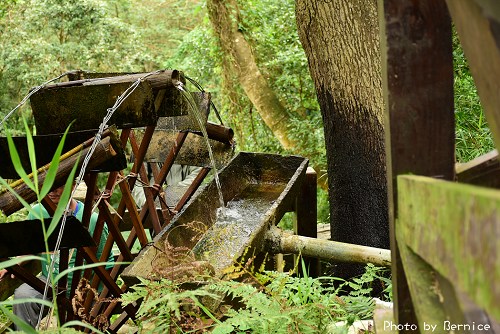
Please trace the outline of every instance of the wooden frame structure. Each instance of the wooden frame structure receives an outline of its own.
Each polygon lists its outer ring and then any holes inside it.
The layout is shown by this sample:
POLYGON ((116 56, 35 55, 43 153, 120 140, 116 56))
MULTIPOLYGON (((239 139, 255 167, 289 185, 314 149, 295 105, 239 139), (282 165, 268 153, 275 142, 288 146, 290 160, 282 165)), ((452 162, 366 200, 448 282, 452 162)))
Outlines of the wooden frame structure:
POLYGON ((386 109, 386 144, 390 210, 390 220, 394 305, 394 317, 384 318, 376 314, 376 332, 424 333, 434 327, 440 333, 456 332, 465 333, 488 329, 499 332, 500 313, 499 302, 500 262, 499 258, 500 240, 499 191, 453 182, 475 183, 482 186, 497 187, 499 181, 497 153, 493 152, 469 164, 455 168, 454 151, 453 71, 451 42, 452 32, 452 19, 462 43, 497 147, 500 143, 500 121, 498 109, 500 105, 500 7, 496 1, 456 0, 379 0, 384 94, 386 109), (403 174, 415 174, 420 176, 400 176, 403 174))
MULTIPOLYGON (((189 153, 197 145, 189 144, 183 145, 187 138, 200 136, 199 127, 189 124, 175 124, 170 132, 175 134, 166 137, 163 128, 157 128, 158 120, 163 117, 181 118, 188 113, 185 99, 174 85, 184 81, 182 73, 175 71, 161 71, 150 75, 144 74, 122 75, 107 78, 74 76, 77 80, 46 86, 32 97, 32 106, 36 119, 38 132, 46 135, 35 136, 35 145, 46 151, 56 148, 53 144, 60 135, 49 134, 63 132, 72 118, 77 119, 73 128, 86 134, 75 132, 67 146, 78 145, 60 165, 54 188, 60 187, 81 152, 84 156, 90 145, 97 130, 90 130, 98 126, 117 98, 124 93, 140 78, 138 86, 117 110, 111 119, 120 131, 104 132, 99 149, 93 154, 84 179, 87 187, 82 225, 88 228, 94 205, 100 210, 93 236, 94 244, 99 244, 104 226, 108 228, 109 234, 100 258, 96 257, 96 247, 89 244, 77 248, 75 266, 106 261, 115 244, 120 252, 112 269, 107 271, 104 266, 74 272, 72 287, 66 287, 66 280, 61 280, 58 285, 61 291, 69 290, 69 295, 58 293, 59 318, 62 323, 78 318, 71 305, 80 277, 86 278, 95 290, 100 284, 104 286, 99 297, 99 302, 95 303, 91 293, 86 296, 78 312, 90 323, 102 315, 109 319, 110 315, 120 311, 124 313, 107 329, 113 333, 129 318, 135 318, 136 305, 128 305, 122 309, 118 299, 127 286, 118 286, 116 279, 125 266, 122 262, 132 262, 136 255, 131 251, 136 239, 143 248, 149 241, 147 233, 157 234, 184 205, 196 191, 212 167, 205 160, 201 161, 201 170, 179 201, 168 207, 164 201, 159 201, 161 209, 157 210, 156 198, 160 196, 167 176, 181 149, 189 153), (149 179, 145 167, 146 163, 152 166, 154 181, 151 186, 143 187, 147 201, 142 208, 137 208, 131 193, 138 177, 149 186, 149 179), (146 157, 151 140, 158 135, 164 146, 155 150, 161 153, 161 160, 146 157), (122 160, 126 158, 121 150, 129 146, 135 158, 129 174, 125 175, 126 162, 116 158, 118 154, 122 160), (120 203, 115 211, 110 204, 110 196, 116 192, 120 192, 120 203), (108 173, 104 191, 98 188, 98 174, 108 173), (124 239, 122 230, 130 230, 128 238, 124 239), (81 141, 87 137, 93 138, 81 145, 81 141), (157 162, 164 162, 160 169, 157 162), (47 117, 48 110, 52 116, 47 117), (143 222, 150 223, 146 227, 143 222)), ((216 142, 218 162, 221 166, 231 158, 234 147, 232 141, 232 130, 221 125, 207 123, 209 140, 216 142)), ((43 292, 45 283, 35 276, 40 266, 24 267, 17 265, 7 269, 23 281, 43 292)), ((11 193, 2 193, 0 197, 1 209, 9 215, 22 207, 11 193)), ((199 93, 196 98, 206 123, 210 104, 210 93, 199 93)), ((2 298, 7 298, 18 284, 7 278, 2 280, 2 298)), ((66 269, 69 256, 69 248, 62 248, 60 252, 61 261, 59 271, 66 269)), ((34 200, 33 194, 22 184, 17 188, 29 202, 34 200)), ((43 203, 49 213, 53 213, 55 206, 47 197, 43 203)), ((196 156, 180 161, 197 165, 196 156)), ((21 151, 26 142, 17 140, 21 151)), ((13 174, 6 167, 3 176, 13 174)))
MULTIPOLYGON (((73 273, 72 286, 68 286, 65 279, 59 281, 58 308, 61 323, 79 318, 95 325, 103 317, 109 319, 112 314, 120 313, 119 317, 106 329, 114 333, 130 318, 134 319, 138 305, 132 304, 122 308, 118 298, 127 288, 126 284, 118 286, 117 279, 127 265, 122 262, 132 262, 137 255, 131 250, 137 241, 142 249, 169 223, 172 217, 184 207, 208 174, 212 166, 209 160, 206 145, 200 138, 201 132, 198 124, 192 122, 187 113, 186 102, 172 86, 184 80, 181 72, 165 71, 146 76, 142 74, 108 76, 103 78, 93 74, 86 78, 86 73, 74 73, 70 77, 73 81, 49 85, 33 96, 32 105, 40 135, 35 137, 35 147, 52 152, 60 136, 51 134, 64 131, 70 118, 76 118, 74 125, 77 131, 70 133, 65 148, 72 152, 60 167, 53 189, 62 185, 81 152, 85 153, 97 130, 90 129, 98 125, 114 102, 109 96, 116 97, 125 92, 139 78, 144 77, 130 96, 131 100, 116 109, 112 119, 116 128, 108 130, 103 134, 98 153, 93 155, 84 178, 87 187, 82 223, 85 228, 89 226, 93 206, 100 210, 93 236, 93 244, 78 245, 75 266, 105 262, 114 246, 118 248, 119 254, 112 269, 106 269, 104 265, 73 273), (176 204, 156 199, 163 196, 163 186, 173 163, 202 167, 199 173, 176 204), (71 306, 81 277, 88 281, 91 288, 103 287, 96 302, 91 293, 87 293, 76 310, 71 306), (132 192, 139 179, 147 202, 141 207, 137 207, 132 192), (97 258, 97 248, 105 225, 109 232, 101 257, 97 258), (133 157, 132 167, 126 173, 123 148, 129 148, 133 157), (119 193, 120 201, 116 210, 111 206, 110 199, 113 193, 119 193), (98 184, 99 174, 107 177, 104 189, 100 190, 98 184), (51 119, 60 119, 61 123, 47 120, 47 111, 51 113, 51 119), (152 183, 145 166, 150 167, 153 177, 152 183), (121 231, 131 231, 125 240, 121 231), (91 137, 81 146, 81 140, 91 137), (61 293, 68 290, 70 294, 61 293)), ((207 122, 210 105, 210 93, 192 94, 199 107, 215 157, 217 169, 223 166, 231 159, 234 152, 233 134, 231 128, 207 122)), ((298 220, 297 233, 316 236, 316 176, 313 169, 307 172, 308 181, 300 190, 298 196, 307 199, 296 203, 288 210, 297 212, 298 220)), ((1 299, 7 298, 22 280, 42 292, 45 284, 36 276, 40 268, 31 262, 28 266, 16 266, 8 268, 18 279, 3 278, 0 282, 1 299)), ((22 207, 11 193, 1 193, 0 198, 0 208, 9 215, 22 207)), ((60 271, 66 269, 72 246, 60 249, 60 271)), ((25 139, 16 139, 24 161, 28 158, 25 139)), ((49 213, 54 213, 55 205, 47 197, 43 203, 49 213)), ((308 259, 313 275, 318 272, 318 260, 308 259)), ((10 164, 1 170, 4 177, 14 175, 10 164)), ((47 164, 52 155, 42 155, 37 165, 47 164)), ((35 253, 41 250, 29 247, 24 253, 35 253)), ((26 191, 30 203, 35 199, 31 192, 26 191)), ((0 149, 7 154, 8 148, 0 142, 0 149)), ((31 166, 25 162, 26 169, 31 166)), ((23 231, 18 235, 22 239, 23 231)))

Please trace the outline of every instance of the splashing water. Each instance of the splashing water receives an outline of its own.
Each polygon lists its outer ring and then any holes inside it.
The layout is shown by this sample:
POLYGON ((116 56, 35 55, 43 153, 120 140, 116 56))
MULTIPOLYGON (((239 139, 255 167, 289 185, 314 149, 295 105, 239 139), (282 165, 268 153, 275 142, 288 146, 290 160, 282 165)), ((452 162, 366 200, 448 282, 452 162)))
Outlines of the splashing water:
POLYGON ((191 117, 195 119, 199 126, 204 138, 207 145, 210 160, 213 168, 214 174, 214 178, 217 188, 219 197, 219 201, 222 208, 225 206, 224 201, 223 195, 221 190, 221 186, 215 161, 204 122, 201 114, 197 104, 192 95, 187 89, 182 82, 178 81, 175 86, 181 93, 188 103, 189 104, 188 113, 191 117))

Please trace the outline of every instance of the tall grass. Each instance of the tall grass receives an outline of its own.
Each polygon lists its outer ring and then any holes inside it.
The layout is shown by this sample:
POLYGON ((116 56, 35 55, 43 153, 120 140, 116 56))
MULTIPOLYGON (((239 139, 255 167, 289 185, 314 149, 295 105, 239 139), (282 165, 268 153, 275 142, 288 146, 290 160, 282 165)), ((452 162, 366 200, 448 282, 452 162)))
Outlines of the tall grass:
POLYGON ((454 81, 455 107, 456 133, 456 158, 457 162, 467 162, 494 149, 495 147, 489 127, 483 111, 475 84, 457 34, 455 32, 453 36, 454 81))

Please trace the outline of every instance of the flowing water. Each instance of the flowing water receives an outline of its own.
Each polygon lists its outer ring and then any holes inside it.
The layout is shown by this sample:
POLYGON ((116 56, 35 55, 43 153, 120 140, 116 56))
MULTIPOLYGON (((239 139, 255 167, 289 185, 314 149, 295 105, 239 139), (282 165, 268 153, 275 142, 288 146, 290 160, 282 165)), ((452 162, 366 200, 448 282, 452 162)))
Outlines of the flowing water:
POLYGON ((235 197, 228 202, 226 208, 217 208, 217 217, 216 221, 197 243, 193 249, 194 254, 200 258, 206 260, 214 267, 217 272, 227 267, 243 254, 254 238, 255 233, 260 232, 266 223, 266 214, 276 200, 284 189, 286 184, 250 184, 235 197))
POLYGON ((219 178, 217 169, 211 146, 209 140, 205 124, 197 103, 190 92, 187 89, 182 82, 179 81, 176 87, 181 93, 188 103, 189 105, 188 112, 191 117, 195 119, 199 126, 207 145, 210 160, 213 168, 214 174, 214 178, 217 188, 219 197, 219 201, 222 208, 225 206, 219 178))

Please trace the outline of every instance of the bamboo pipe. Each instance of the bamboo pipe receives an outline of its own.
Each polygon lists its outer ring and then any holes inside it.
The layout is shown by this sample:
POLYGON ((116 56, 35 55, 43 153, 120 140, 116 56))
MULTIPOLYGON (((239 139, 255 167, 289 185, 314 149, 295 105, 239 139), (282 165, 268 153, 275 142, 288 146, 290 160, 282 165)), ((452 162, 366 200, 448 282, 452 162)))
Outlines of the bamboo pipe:
MULTIPOLYGON (((56 188, 64 184, 74 164, 78 162, 79 169, 83 162, 83 158, 79 159, 78 153, 81 152, 81 156, 84 157, 90 149, 90 145, 84 147, 86 142, 65 154, 58 167, 56 177, 53 188, 56 188)), ((91 169, 96 167, 117 154, 112 147, 110 137, 108 136, 100 141, 95 150, 87 168, 91 169)), ((7 216, 23 208, 23 205, 19 202, 14 194, 8 191, 4 191, 0 196, 0 209, 7 216)), ((29 203, 31 203, 36 200, 36 194, 23 182, 19 180, 11 184, 12 187, 17 194, 29 203)), ((40 184, 44 184, 49 164, 48 164, 39 169, 38 179, 40 184)), ((34 176, 30 174, 31 179, 34 176)))
MULTIPOLYGON (((233 143, 234 132, 231 128, 221 125, 216 124, 212 122, 206 122, 206 128, 207 134, 209 139, 212 139, 224 143, 229 144, 233 143)), ((198 135, 203 136, 202 131, 193 131, 193 133, 198 135)))
POLYGON ((391 255, 390 250, 326 240, 319 239, 290 234, 283 231, 280 228, 273 226, 267 233, 266 237, 270 252, 275 253, 291 253, 328 260, 343 262, 366 263, 371 263, 377 266, 391 267, 391 255))

